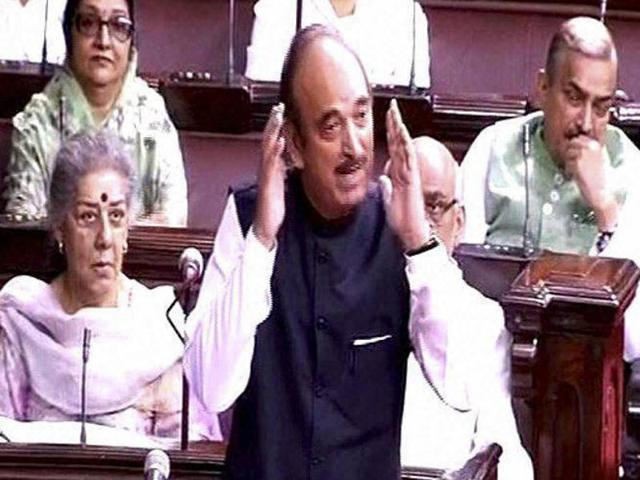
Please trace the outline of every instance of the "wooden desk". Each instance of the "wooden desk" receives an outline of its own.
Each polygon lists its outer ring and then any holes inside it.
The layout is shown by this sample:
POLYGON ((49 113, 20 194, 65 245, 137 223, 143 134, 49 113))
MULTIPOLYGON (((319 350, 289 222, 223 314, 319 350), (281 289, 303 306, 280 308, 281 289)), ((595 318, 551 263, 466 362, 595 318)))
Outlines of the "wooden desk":
MULTIPOLYGON (((0 444, 0 479, 13 480, 34 480, 38 479, 61 480, 140 480, 143 476, 145 457, 148 451, 143 449, 99 447, 90 446, 83 448, 76 445, 52 445, 0 444)), ((209 444, 198 451, 168 451, 171 463, 170 470, 171 479, 180 480, 210 480, 221 479, 224 468, 224 444, 209 444)))
MULTIPOLYGON (((530 418, 521 434, 533 455, 538 479, 612 480, 616 478, 620 455, 620 437, 622 430, 622 335, 624 311, 633 297, 640 274, 632 262, 625 260, 544 254, 530 258, 521 258, 511 252, 486 252, 483 246, 461 246, 457 256, 467 272, 467 281, 477 283, 478 288, 498 297, 507 290, 502 299, 507 325, 515 337, 512 352, 513 394, 523 410, 521 418, 530 418), (483 263, 485 275, 477 275, 483 263), (477 282, 473 278, 492 281, 477 282)), ((132 229, 125 266, 126 273, 149 284, 178 282, 177 262, 180 254, 187 246, 197 246, 206 257, 211 251, 214 236, 208 231, 144 227, 132 229)), ((62 267, 61 260, 45 231, 34 228, 16 228, 0 225, 0 244, 4 247, 0 259, 0 285, 13 275, 24 273, 50 280, 62 267)))
POLYGON ((621 434, 624 428, 623 397, 623 346, 624 312, 634 296, 640 273, 636 266, 628 260, 543 254, 520 273, 502 299, 507 325, 514 338, 512 349, 512 389, 515 400, 524 400, 530 409, 533 428, 530 440, 537 480, 617 480, 621 456, 621 434))
POLYGON ((618 468, 621 456, 621 436, 624 421, 622 343, 624 311, 634 296, 639 273, 632 262, 625 260, 545 254, 524 258, 517 249, 493 248, 474 245, 461 245, 456 253, 467 281, 488 296, 502 301, 508 328, 513 333, 512 360, 512 390, 519 430, 524 444, 534 460, 537 479, 613 480, 618 478, 618 468))
MULTIPOLYGON (((0 444, 0 480, 135 480, 142 478, 147 450, 130 448, 88 447, 83 448, 75 445, 46 445, 0 444)), ((175 480, 218 480, 223 478, 225 444, 213 442, 196 445, 194 450, 183 451, 171 450, 167 452, 170 458, 170 479, 175 480)), ((447 472, 437 469, 425 469, 411 468, 403 469, 402 480, 444 480, 446 475, 446 480, 496 480, 496 465, 502 449, 493 445, 481 451, 467 462, 463 468, 455 472, 447 472)))

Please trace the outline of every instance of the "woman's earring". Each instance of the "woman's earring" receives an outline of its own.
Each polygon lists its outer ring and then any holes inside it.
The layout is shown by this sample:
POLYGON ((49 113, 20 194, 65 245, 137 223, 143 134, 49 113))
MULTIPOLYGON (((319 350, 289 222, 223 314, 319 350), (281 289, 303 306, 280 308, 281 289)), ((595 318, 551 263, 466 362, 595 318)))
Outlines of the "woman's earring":
POLYGON ((64 255, 64 243, 62 241, 58 241, 58 250, 61 255, 64 255))

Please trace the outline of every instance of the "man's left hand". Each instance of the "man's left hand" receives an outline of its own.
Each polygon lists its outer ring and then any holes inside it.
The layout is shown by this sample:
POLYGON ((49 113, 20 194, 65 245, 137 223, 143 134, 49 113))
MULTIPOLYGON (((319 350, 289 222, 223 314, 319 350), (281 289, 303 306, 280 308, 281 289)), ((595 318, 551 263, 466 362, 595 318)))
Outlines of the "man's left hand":
POLYGON ((415 150, 407 129, 402 120, 395 98, 391 104, 386 116, 387 142, 390 157, 390 161, 387 173, 391 181, 391 192, 389 192, 389 184, 386 185, 386 207, 388 219, 391 227, 399 237, 406 251, 416 249, 425 244, 429 240, 430 229, 426 219, 423 199, 421 190, 420 175, 415 150))

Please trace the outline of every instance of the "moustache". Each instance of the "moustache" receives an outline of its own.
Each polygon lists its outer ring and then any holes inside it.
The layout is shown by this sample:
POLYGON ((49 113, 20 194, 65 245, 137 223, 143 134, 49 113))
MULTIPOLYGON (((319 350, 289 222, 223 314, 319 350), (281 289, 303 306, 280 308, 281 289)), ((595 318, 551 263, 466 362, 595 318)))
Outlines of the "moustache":
POLYGON ((367 156, 358 156, 360 157, 348 158, 344 160, 335 168, 335 172, 339 174, 347 174, 352 173, 358 170, 363 168, 367 165, 368 161, 367 156))
POLYGON ((565 138, 569 140, 573 140, 575 138, 582 136, 584 136, 591 139, 596 140, 595 135, 586 131, 580 127, 576 127, 567 131, 565 135, 565 138))

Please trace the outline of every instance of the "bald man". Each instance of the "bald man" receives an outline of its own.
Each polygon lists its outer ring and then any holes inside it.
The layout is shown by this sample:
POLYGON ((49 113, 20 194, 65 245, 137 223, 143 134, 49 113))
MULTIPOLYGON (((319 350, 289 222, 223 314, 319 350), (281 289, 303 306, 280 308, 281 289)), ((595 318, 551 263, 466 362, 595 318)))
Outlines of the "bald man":
MULTIPOLYGON (((462 373, 457 384, 448 384, 448 388, 465 397, 471 411, 460 412, 443 403, 425 380, 418 363, 409 358, 401 448, 403 465, 455 468, 465 461, 473 450, 484 447, 493 442, 500 444, 504 450, 499 463, 499 478, 503 480, 524 480, 533 478, 532 466, 528 455, 522 446, 511 407, 509 352, 512 338, 504 327, 503 313, 498 304, 486 298, 465 283, 455 261, 450 257, 450 267, 458 273, 449 277, 446 318, 449 324, 448 358, 462 373)), ((464 229, 465 216, 460 197, 459 167, 446 147, 432 138, 420 137, 413 141, 419 166, 421 185, 427 219, 450 255, 460 239, 464 229)))
POLYGON ((538 72, 537 89, 543 110, 523 117, 498 122, 482 131, 471 146, 463 162, 463 187, 468 220, 465 241, 471 243, 484 243, 539 248, 576 254, 600 253, 614 234, 630 182, 636 175, 640 164, 640 152, 622 131, 608 123, 617 83, 618 58, 611 35, 603 24, 592 18, 578 17, 564 22, 551 41, 544 70, 538 72))

